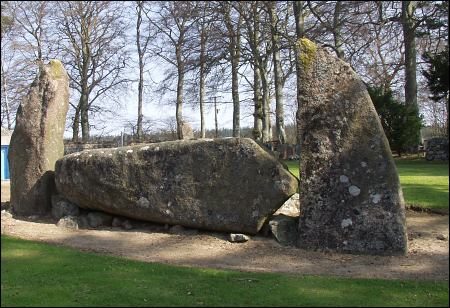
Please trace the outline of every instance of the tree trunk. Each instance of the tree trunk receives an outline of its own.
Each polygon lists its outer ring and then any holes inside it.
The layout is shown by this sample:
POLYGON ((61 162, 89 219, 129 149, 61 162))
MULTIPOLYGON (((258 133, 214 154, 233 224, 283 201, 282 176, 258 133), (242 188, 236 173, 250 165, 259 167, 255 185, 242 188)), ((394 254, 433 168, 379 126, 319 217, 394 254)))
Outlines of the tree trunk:
POLYGON ((236 31, 236 35, 231 39, 230 49, 232 70, 232 89, 233 111, 233 137, 240 137, 240 109, 239 94, 238 73, 240 57, 240 34, 241 18, 240 16, 236 31))
POLYGON ((206 33, 203 23, 202 26, 200 36, 200 72, 199 98, 200 108, 201 130, 201 134, 200 138, 205 138, 205 129, 204 108, 205 86, 205 74, 206 76, 205 67, 205 60, 206 38, 206 33))
POLYGON ((342 49, 342 41, 340 25, 340 16, 342 8, 342 2, 340 1, 336 1, 334 13, 333 24, 333 33, 334 43, 336 50, 336 51, 338 58, 343 59, 344 57, 344 53, 342 49))
POLYGON ((280 50, 279 41, 279 37, 277 27, 278 22, 278 18, 276 14, 275 6, 275 2, 271 1, 269 4, 269 11, 271 27, 272 48, 273 56, 275 84, 276 108, 276 132, 277 140, 283 145, 286 141, 286 135, 284 125, 284 117, 283 94, 283 89, 282 72, 279 48, 280 50))
MULTIPOLYGON (((300 78, 301 66, 299 61, 300 51, 295 44, 296 64, 296 77, 297 92, 296 94, 298 107, 296 117, 297 127, 296 132, 297 130, 297 144, 301 143, 300 142, 299 129, 299 124, 301 120, 299 116, 298 110, 299 110, 302 103, 301 96, 301 83, 300 78)), ((303 5, 303 1, 294 1, 294 12, 296 27, 296 35, 298 40, 304 37, 304 28, 303 5)))
MULTIPOLYGON (((260 65, 259 44, 259 17, 258 8, 256 4, 252 4, 253 14, 253 36, 252 38, 253 44, 251 44, 254 64, 253 63, 254 75, 254 81, 253 85, 254 95, 254 121, 253 136, 256 142, 261 142, 263 139, 263 107, 261 91, 261 78, 260 65)), ((248 23, 248 29, 251 34, 251 27, 248 23)))
POLYGON ((142 110, 143 98, 143 81, 144 83, 143 76, 143 72, 144 68, 142 56, 140 54, 139 59, 139 74, 138 95, 138 109, 137 130, 137 140, 140 142, 142 139, 143 130, 142 126, 143 116, 142 110))
POLYGON ((267 74, 267 63, 265 60, 260 69, 262 85, 262 109, 263 113, 262 130, 262 140, 264 143, 271 140, 270 129, 270 107, 269 86, 267 74))
POLYGON ((72 138, 72 142, 79 142, 79 135, 80 117, 80 106, 78 105, 79 106, 75 108, 75 113, 72 125, 73 134, 72 138))
POLYGON ((261 89, 260 85, 261 81, 260 73, 259 69, 255 66, 254 67, 254 82, 253 86, 254 94, 254 125, 253 134, 254 140, 258 142, 262 141, 262 131, 263 115, 262 104, 261 89))
POLYGON ((136 31, 136 43, 138 51, 139 63, 139 72, 138 95, 138 107, 137 130, 137 140, 140 142, 142 139, 142 124, 143 116, 142 111, 143 89, 143 73, 144 69, 143 56, 144 56, 141 48, 140 39, 140 28, 142 21, 142 5, 143 5, 142 1, 139 1, 138 4, 137 20, 136 31))
MULTIPOLYGON (((89 127, 88 106, 88 96, 87 94, 82 94, 81 98, 80 99, 80 106, 81 120, 82 138, 82 142, 86 144, 89 140, 89 127)), ((86 91, 85 93, 88 91, 84 90, 86 91)))
POLYGON ((88 84, 89 84, 88 75, 88 70, 90 65, 91 57, 89 45, 90 36, 89 33, 89 28, 83 19, 81 26, 82 51, 82 55, 83 63, 82 61, 81 84, 81 94, 79 107, 80 107, 81 122, 82 136, 82 142, 85 143, 89 141, 89 119, 88 115, 89 107, 89 96, 90 90, 88 84))
POLYGON ((176 110, 177 133, 178 140, 182 140, 184 136, 183 135, 183 122, 182 113, 183 95, 184 73, 184 69, 181 57, 181 52, 179 48, 177 46, 176 54, 177 60, 178 74, 177 87, 176 110))
MULTIPOLYGON (((413 1, 402 1, 402 21, 405 50, 405 103, 418 117, 419 111, 417 102, 417 98, 416 59, 415 31, 413 17, 416 3, 413 1)), ((419 144, 420 133, 419 130, 416 134, 416 143, 419 144)))
POLYGON ((10 115, 9 100, 7 91, 6 80, 6 75, 4 71, 3 62, 1 65, 2 80, 2 84, 3 92, 5 99, 5 103, 7 123, 7 127, 10 131, 11 129, 11 122, 10 115))

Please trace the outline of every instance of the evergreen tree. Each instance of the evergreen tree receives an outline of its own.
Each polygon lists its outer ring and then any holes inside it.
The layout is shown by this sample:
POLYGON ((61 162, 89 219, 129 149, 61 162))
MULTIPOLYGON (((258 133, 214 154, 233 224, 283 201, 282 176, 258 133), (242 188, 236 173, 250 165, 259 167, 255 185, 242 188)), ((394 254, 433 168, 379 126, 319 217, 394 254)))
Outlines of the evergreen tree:
POLYGON ((372 87, 368 86, 368 91, 378 114, 386 136, 389 142, 392 151, 395 151, 400 156, 410 147, 416 145, 416 132, 419 131, 422 126, 422 119, 412 108, 408 108, 408 106, 399 102, 393 97, 393 92, 389 89, 383 89, 380 87, 372 87))
POLYGON ((448 137, 448 117, 449 95, 449 68, 448 45, 444 50, 436 54, 424 53, 423 58, 429 65, 428 70, 422 72, 423 76, 427 79, 427 85, 432 94, 430 97, 433 101, 438 102, 442 102, 446 104, 447 115, 446 124, 446 131, 448 137))

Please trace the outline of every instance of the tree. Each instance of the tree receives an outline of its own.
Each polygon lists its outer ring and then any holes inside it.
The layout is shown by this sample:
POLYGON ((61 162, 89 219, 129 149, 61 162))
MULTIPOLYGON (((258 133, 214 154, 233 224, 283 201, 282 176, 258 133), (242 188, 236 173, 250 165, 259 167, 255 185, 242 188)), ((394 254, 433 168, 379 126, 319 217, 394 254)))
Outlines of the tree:
POLYGON ((428 70, 421 71, 423 75, 427 81, 427 85, 432 94, 430 97, 433 101, 438 102, 443 102, 445 106, 446 122, 445 131, 448 138, 448 128, 449 130, 448 121, 449 99, 449 54, 448 45, 444 50, 440 52, 435 54, 431 54, 427 53, 423 55, 423 58, 429 66, 428 70))
MULTIPOLYGON (((158 1, 156 10, 152 12, 155 17, 150 19, 150 21, 157 33, 155 44, 152 44, 152 53, 165 61, 171 68, 176 70, 177 85, 176 90, 176 111, 177 133, 178 139, 183 139, 183 115, 182 111, 184 98, 184 86, 186 73, 193 68, 191 61, 194 50, 193 46, 194 42, 191 37, 193 34, 197 16, 197 3, 188 1, 173 1, 169 2, 163 1, 158 1)), ((166 87, 165 83, 173 79, 173 72, 169 71, 162 86, 166 87)))
POLYGON ((372 87, 368 86, 368 91, 378 114, 386 136, 389 142, 391 149, 396 152, 400 156, 410 147, 416 145, 416 131, 419 131, 422 126, 422 120, 413 109, 409 108, 406 104, 402 104, 394 99, 392 91, 381 87, 372 87))
POLYGON ((59 27, 60 42, 58 47, 63 62, 69 74, 71 88, 75 89, 79 95, 78 103, 70 105, 76 110, 73 122, 73 141, 78 142, 79 126, 81 124, 83 142, 88 142, 90 134, 90 124, 89 119, 90 113, 98 113, 110 110, 103 104, 96 104, 100 98, 107 97, 110 102, 117 101, 117 92, 120 87, 129 81, 123 74, 129 57, 127 48, 126 32, 128 25, 124 19, 124 7, 120 2, 100 1, 66 1, 57 3, 60 13, 56 21, 59 27))
POLYGON ((5 1, 2 5, 2 59, 1 63, 2 81, 2 103, 6 110, 8 126, 11 129, 13 116, 22 98, 27 92, 30 84, 38 73, 43 60, 47 60, 54 55, 53 48, 54 44, 52 27, 50 25, 50 20, 53 12, 49 9, 50 3, 47 1, 5 1), (3 15, 5 11, 7 15, 3 15))
POLYGON ((146 12, 144 7, 145 5, 144 1, 136 1, 136 11, 137 15, 136 26, 136 43, 138 54, 139 75, 138 92, 138 106, 137 131, 137 137, 138 141, 141 141, 143 132, 143 113, 142 113, 143 95, 144 77, 145 57, 146 53, 149 42, 152 37, 148 32, 146 36, 141 34, 141 29, 143 25, 143 16, 146 12))
POLYGON ((278 18, 276 10, 276 1, 270 1, 267 5, 269 13, 270 19, 270 24, 272 45, 273 59, 275 85, 276 107, 276 130, 277 140, 283 145, 286 141, 286 134, 284 124, 284 111, 283 88, 284 83, 283 79, 283 75, 280 57, 280 39, 278 26, 278 18))
POLYGON ((223 18, 226 28, 226 34, 228 41, 229 60, 231 64, 232 78, 232 89, 233 111, 233 137, 240 137, 240 112, 239 89, 239 74, 238 74, 241 51, 241 34, 242 16, 237 12, 238 16, 237 17, 233 15, 234 11, 233 7, 230 1, 220 2, 221 11, 223 12, 223 18))
POLYGON ((7 84, 7 76, 6 71, 4 65, 4 41, 7 35, 11 30, 14 24, 12 16, 5 15, 3 14, 4 10, 4 6, 5 5, 1 4, 1 12, 2 10, 1 19, 1 36, 2 46, 1 51, 2 56, 1 61, 1 70, 2 96, 2 111, 4 110, 5 112, 2 112, 2 116, 1 123, 4 123, 3 119, 3 115, 6 114, 7 125, 7 129, 11 129, 12 125, 11 120, 11 112, 9 99, 8 95, 7 84), (4 105, 4 109, 3 108, 4 105))
POLYGON ((244 74, 245 78, 252 87, 254 111, 253 115, 254 119, 254 124, 252 134, 254 140, 260 142, 267 139, 265 130, 263 130, 263 123, 265 123, 265 119, 263 109, 263 97, 261 91, 261 84, 262 80, 261 75, 263 71, 263 62, 260 50, 261 41, 260 24, 260 13, 261 7, 258 2, 240 2, 237 8, 244 21, 243 25, 244 25, 243 37, 247 44, 243 46, 244 55, 243 55, 251 66, 253 71, 253 82, 249 81, 244 74), (244 53, 247 51, 248 54, 244 53))

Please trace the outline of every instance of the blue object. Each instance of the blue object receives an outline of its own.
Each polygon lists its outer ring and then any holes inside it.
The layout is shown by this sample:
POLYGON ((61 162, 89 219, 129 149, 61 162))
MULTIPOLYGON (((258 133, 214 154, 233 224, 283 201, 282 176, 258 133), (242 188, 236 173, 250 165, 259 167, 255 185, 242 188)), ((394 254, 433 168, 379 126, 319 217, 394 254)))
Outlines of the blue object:
POLYGON ((8 180, 10 179, 9 170, 8 153, 8 150, 9 146, 7 145, 2 145, 1 148, 1 180, 8 180))

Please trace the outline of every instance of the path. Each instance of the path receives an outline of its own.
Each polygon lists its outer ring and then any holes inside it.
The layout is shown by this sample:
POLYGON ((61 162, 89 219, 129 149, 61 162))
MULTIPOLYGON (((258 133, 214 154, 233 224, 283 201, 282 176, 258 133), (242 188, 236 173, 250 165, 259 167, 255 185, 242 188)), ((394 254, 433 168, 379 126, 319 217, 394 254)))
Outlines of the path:
POLYGON ((125 231, 113 228, 98 230, 74 230, 62 229, 51 223, 17 220, 2 213, 2 233, 28 240, 40 241, 67 246, 86 251, 90 251, 148 262, 157 262, 178 265, 260 272, 276 272, 296 274, 330 275, 369 278, 437 280, 449 280, 449 246, 448 241, 449 225, 448 216, 407 211, 407 218, 409 238, 409 252, 407 256, 374 256, 342 254, 330 252, 318 252, 282 246, 272 239, 256 236, 246 243, 231 243, 227 241, 226 234, 202 232, 198 235, 176 234, 138 230, 125 231), (439 234, 445 234, 446 240, 436 239, 439 234))

